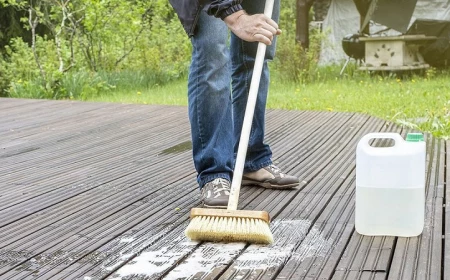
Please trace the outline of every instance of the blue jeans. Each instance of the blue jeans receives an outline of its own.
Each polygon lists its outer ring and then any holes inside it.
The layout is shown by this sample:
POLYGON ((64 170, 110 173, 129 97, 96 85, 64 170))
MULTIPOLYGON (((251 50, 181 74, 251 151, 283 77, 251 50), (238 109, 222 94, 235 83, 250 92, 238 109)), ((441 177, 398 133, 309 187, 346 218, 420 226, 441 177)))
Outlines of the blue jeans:
MULTIPOLYGON (((257 47, 257 42, 245 42, 232 33, 228 42, 229 31, 225 23, 219 19, 202 12, 199 18, 196 34, 191 40, 193 49, 188 81, 188 102, 193 148, 193 155, 194 165, 198 173, 197 178, 200 188, 206 183, 217 178, 223 178, 231 180, 250 86, 257 47)), ((271 46, 267 46, 265 61, 261 78, 250 137, 244 172, 255 171, 272 163, 271 158, 272 152, 269 146, 264 142, 265 128, 265 110, 269 84, 269 71, 267 62, 273 59, 275 53, 276 39, 274 39, 271 46)), ((263 13, 265 0, 248 0, 243 2, 244 9, 250 14, 263 13)), ((278 22, 279 14, 279 1, 275 1, 273 19, 278 22)))

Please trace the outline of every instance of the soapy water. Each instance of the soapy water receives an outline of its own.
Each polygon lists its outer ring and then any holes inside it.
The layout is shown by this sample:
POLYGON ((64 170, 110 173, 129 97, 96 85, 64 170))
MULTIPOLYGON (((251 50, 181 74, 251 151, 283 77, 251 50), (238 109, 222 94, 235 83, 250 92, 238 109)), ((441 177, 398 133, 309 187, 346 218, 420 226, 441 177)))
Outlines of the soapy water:
POLYGON ((276 220, 271 225, 275 242, 270 245, 251 245, 245 248, 246 244, 238 242, 230 243, 214 243, 206 242, 201 244, 187 240, 184 234, 166 242, 160 242, 165 245, 152 249, 152 246, 138 255, 115 272, 112 279, 118 280, 125 277, 140 276, 152 279, 165 275, 163 279, 192 279, 207 275, 220 267, 224 268, 232 262, 231 269, 237 272, 257 269, 262 270, 278 267, 290 259, 300 262, 310 257, 325 256, 333 246, 333 240, 326 240, 315 226, 311 228, 311 222, 307 220, 276 220), (173 269, 172 269, 182 258, 187 258, 173 269), (300 247, 296 248, 301 243, 300 247))

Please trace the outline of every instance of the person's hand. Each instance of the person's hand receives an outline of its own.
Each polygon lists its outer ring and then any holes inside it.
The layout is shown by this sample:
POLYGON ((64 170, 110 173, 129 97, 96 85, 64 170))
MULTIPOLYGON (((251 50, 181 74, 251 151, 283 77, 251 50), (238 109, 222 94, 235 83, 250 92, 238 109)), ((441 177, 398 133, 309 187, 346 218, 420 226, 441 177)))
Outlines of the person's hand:
POLYGON ((242 10, 229 15, 224 20, 227 25, 234 34, 243 40, 251 42, 261 42, 267 45, 271 45, 273 39, 275 35, 281 34, 281 31, 278 27, 277 23, 270 18, 262 14, 249 15, 245 13, 246 12, 242 10))

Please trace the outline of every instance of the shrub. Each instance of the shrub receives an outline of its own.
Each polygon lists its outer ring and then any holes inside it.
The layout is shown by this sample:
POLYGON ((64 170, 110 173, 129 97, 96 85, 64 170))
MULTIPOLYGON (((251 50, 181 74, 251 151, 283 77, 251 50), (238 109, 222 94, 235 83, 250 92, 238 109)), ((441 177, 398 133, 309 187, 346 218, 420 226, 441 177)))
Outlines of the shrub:
POLYGON ((280 79, 284 79, 290 81, 305 83, 321 79, 321 73, 324 71, 319 71, 318 62, 322 43, 326 37, 326 33, 318 29, 310 29, 310 43, 308 49, 304 49, 298 41, 297 43, 295 37, 296 25, 295 27, 296 21, 295 9, 296 1, 290 0, 282 2, 280 14, 280 26, 283 31, 282 35, 277 38, 277 53, 274 62, 274 67, 280 79))

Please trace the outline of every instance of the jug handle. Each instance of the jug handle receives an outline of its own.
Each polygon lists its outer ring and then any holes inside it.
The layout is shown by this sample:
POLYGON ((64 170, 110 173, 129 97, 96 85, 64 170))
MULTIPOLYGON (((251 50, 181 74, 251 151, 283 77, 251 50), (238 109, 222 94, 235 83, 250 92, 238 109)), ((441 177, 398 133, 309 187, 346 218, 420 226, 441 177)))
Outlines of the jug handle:
POLYGON ((385 132, 387 133, 371 133, 367 134, 361 138, 360 143, 360 144, 365 146, 367 148, 374 148, 369 144, 370 140, 375 139, 390 139, 394 140, 394 145, 391 147, 395 147, 398 143, 400 143, 404 140, 402 136, 400 134, 396 133, 391 133, 385 132))

